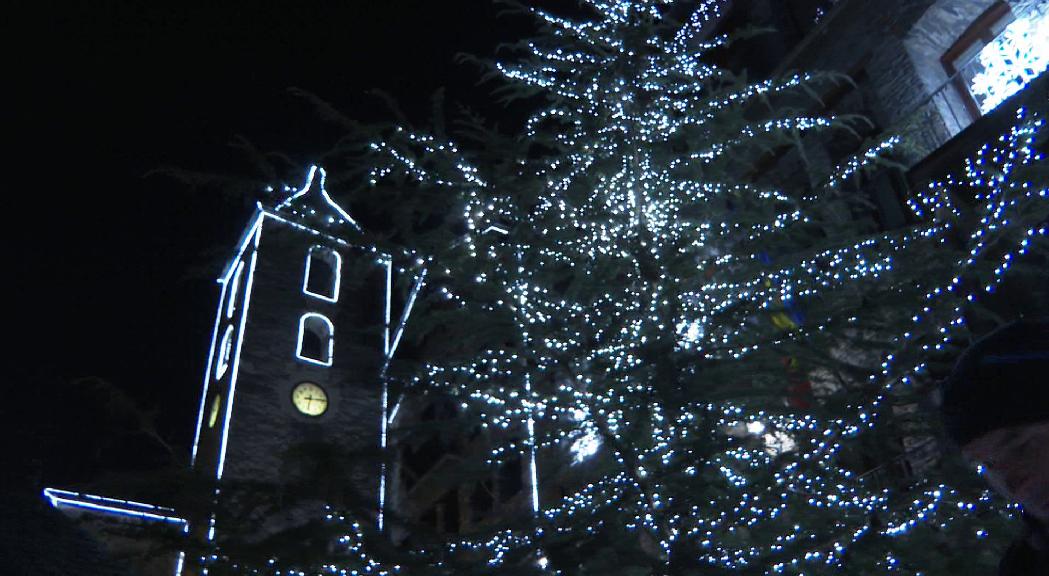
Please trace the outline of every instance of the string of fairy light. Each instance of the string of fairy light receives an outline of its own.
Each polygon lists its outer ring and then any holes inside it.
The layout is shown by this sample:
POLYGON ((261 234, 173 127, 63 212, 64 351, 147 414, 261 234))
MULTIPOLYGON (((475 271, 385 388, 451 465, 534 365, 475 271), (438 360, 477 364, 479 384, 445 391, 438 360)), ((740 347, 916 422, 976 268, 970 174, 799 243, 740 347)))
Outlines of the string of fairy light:
MULTIPOLYGON (((496 67, 506 79, 550 94, 550 104, 530 117, 524 130, 529 138, 550 137, 564 152, 517 175, 543 184, 534 202, 522 202, 494 175, 484 175, 454 143, 403 129, 371 147, 386 162, 371 173, 372 183, 399 176, 460 195, 466 233, 458 247, 470 264, 460 271, 424 255, 440 296, 467 310, 509 312, 530 347, 491 347, 466 362, 428 365, 413 383, 457 396, 484 427, 518 431, 529 418, 537 422, 534 437, 512 437, 491 447, 491 465, 533 450, 567 450, 576 463, 599 457, 615 462, 614 470, 543 506, 531 527, 460 539, 441 547, 444 554, 481 554, 493 568, 519 550, 535 550, 539 568, 559 569, 539 554, 548 536, 601 534, 610 511, 620 514, 627 529, 652 535, 664 557, 732 569, 761 566, 769 573, 801 573, 816 566, 841 566, 847 553, 877 535, 899 538, 924 525, 946 526, 996 506, 988 493, 971 502, 949 485, 926 486, 908 495, 869 487, 866 477, 840 462, 852 439, 884 422, 895 392, 924 378, 929 357, 966 329, 964 307, 995 291, 1014 264, 1046 241, 1047 191, 1015 176, 1017 170, 1045 160, 1032 148, 1045 120, 1021 110, 1012 129, 966 162, 965 174, 935 182, 905 201, 917 225, 831 246, 795 246, 781 254, 769 255, 764 247, 822 220, 819 210, 828 197, 840 196, 901 143, 895 135, 875 142, 803 190, 721 180, 724 166, 766 139, 846 128, 848 119, 799 115, 725 124, 754 102, 802 91, 827 78, 806 73, 747 86, 705 60, 707 54, 732 42, 708 31, 721 15, 722 1, 701 1, 679 27, 667 33, 669 0, 587 0, 591 17, 581 22, 533 9, 547 35, 525 45, 523 57, 496 67), (881 294, 915 295, 913 309, 901 307, 905 327, 885 338, 884 350, 853 361, 869 374, 843 412, 823 418, 784 406, 758 406, 743 388, 731 399, 710 400, 706 371, 688 368, 679 375, 691 398, 675 403, 662 400, 647 347, 666 341, 671 354, 697 364, 736 367, 780 357, 783 346, 835 334, 860 334, 878 311, 851 310, 842 317, 818 316, 818 303, 859 286, 881 294), (899 287, 892 279, 923 254, 950 250, 966 209, 955 202, 962 189, 978 189, 979 219, 966 233, 963 256, 942 266, 951 273, 899 287), (784 331, 754 321, 790 307, 808 307, 813 317, 784 331), (567 271, 588 282, 589 293, 571 296, 549 280, 567 271), (693 479, 694 493, 686 497, 669 489, 667 479, 693 479), (821 515, 819 524, 790 519, 798 509, 821 515), (966 274, 987 270, 990 279, 974 287, 966 274), (877 511, 885 524, 872 528, 869 518, 877 511), (679 150, 679 138, 704 144, 679 150), (472 287, 499 294, 482 300, 472 287)), ((333 515, 348 526, 342 543, 357 560, 354 568, 330 566, 331 573, 385 575, 400 571, 367 554, 359 525, 333 515)), ((891 573, 906 561, 887 553, 878 565, 891 573)))
MULTIPOLYGON (((545 348, 534 355, 541 371, 567 355, 577 365, 605 363, 604 373, 561 384, 549 395, 524 395, 511 383, 521 375, 519 354, 494 349, 461 366, 432 366, 419 382, 439 383, 481 404, 485 424, 505 428, 519 424, 524 416, 569 423, 539 440, 541 447, 578 437, 580 424, 599 414, 612 434, 631 425, 622 391, 649 394, 651 387, 631 379, 630 371, 642 365, 631 343, 645 340, 649 312, 656 323, 667 290, 639 293, 630 288, 612 290, 584 304, 553 297, 540 281, 545 267, 578 264, 578 255, 632 259, 635 254, 623 249, 624 239, 638 238, 634 231, 650 226, 659 233, 650 237, 649 253, 659 260, 663 248, 680 249, 680 238, 694 236, 689 248, 709 248, 716 239, 735 238, 739 231, 723 226, 705 235, 711 223, 676 225, 681 199, 716 201, 719 187, 675 180, 673 172, 691 160, 715 161, 733 146, 764 131, 826 128, 834 119, 804 118, 777 120, 741 130, 726 141, 658 168, 652 156, 626 148, 691 125, 700 126, 717 118, 712 113, 673 122, 666 118, 631 117, 623 82, 601 94, 595 85, 554 90, 563 99, 580 103, 578 108, 563 105, 538 113, 528 125, 533 132, 550 119, 568 125, 558 141, 569 146, 587 140, 586 151, 547 166, 547 193, 529 214, 506 198, 494 198, 472 172, 459 183, 467 189, 465 214, 469 230, 476 233, 499 221, 534 222, 555 242, 514 248, 534 248, 531 270, 509 270, 497 259, 498 249, 471 235, 466 244, 472 255, 487 258, 493 269, 476 277, 482 283, 504 280, 505 303, 512 303, 522 326, 542 325, 557 317, 589 325, 603 346, 584 345, 586 335, 574 330, 544 339, 545 348), (629 157, 613 175, 599 178, 587 200, 571 205, 561 197, 588 174, 600 155, 629 157), (611 94, 613 102, 605 117, 620 123, 612 129, 598 129, 596 140, 587 136, 582 118, 601 110, 602 98, 611 94), (620 141, 628 123, 638 131, 638 138, 620 141), (594 385, 602 378, 617 385, 603 392, 594 385), (643 320, 631 323, 614 320, 639 314, 643 320)), ((761 272, 745 282, 713 282, 688 291, 676 307, 685 317, 702 318, 706 326, 690 345, 693 350, 720 349, 716 357, 742 359, 759 349, 756 344, 727 349, 724 345, 744 338, 744 320, 728 326, 713 321, 722 311, 748 301, 765 311, 785 301, 819 297, 831 289, 876 278, 893 268, 893 254, 941 242, 954 225, 946 217, 958 214, 945 191, 953 182, 936 184, 908 204, 919 219, 932 212, 930 223, 894 238, 889 235, 821 253, 794 266, 761 272)), ((796 464, 775 473, 782 496, 793 492, 809 495, 813 506, 855 507, 864 516, 889 500, 883 496, 863 496, 862 485, 836 487, 831 478, 848 479, 853 473, 834 467, 833 458, 843 448, 839 440, 873 426, 886 397, 881 392, 863 406, 855 406, 855 417, 824 422, 760 415, 767 425, 791 433, 812 432, 811 453, 826 476, 796 475, 796 464)), ((737 506, 715 506, 696 514, 689 534, 702 536, 701 547, 714 549, 702 556, 712 563, 736 568, 787 549, 783 544, 730 551, 714 543, 715 529, 742 521, 727 510, 747 510, 753 515, 742 523, 751 526, 787 507, 786 501, 768 510, 748 504, 754 496, 744 492, 737 506)), ((634 3, 595 3, 605 20, 580 26, 538 11, 559 37, 585 38, 633 56, 606 28, 628 23, 634 3)), ((912 319, 917 326, 901 335, 900 342, 932 333, 941 335, 938 342, 920 344, 923 353, 947 344, 949 330, 964 323, 961 316, 923 332, 918 326, 932 310, 933 301, 955 291, 959 276, 946 285, 932 289, 912 319)), ((737 489, 747 486, 746 476, 733 472, 738 462, 749 461, 749 468, 768 466, 771 454, 736 448, 711 461, 737 489)), ((1010 166, 1038 160, 1028 147, 1042 121, 1022 122, 1002 144, 1007 146, 1010 166)), ((846 162, 827 182, 826 188, 835 188, 892 149, 899 139, 890 138, 846 162)), ((1006 207, 988 202, 990 214, 972 234, 976 244, 960 268, 976 263, 975 257, 1000 225, 1006 207)), ((662 428, 641 456, 657 456, 664 464, 674 459, 671 447, 689 427, 680 423, 662 428)), ((888 355, 872 381, 882 380, 887 393, 894 380, 905 383, 924 368, 924 362, 893 372, 894 355, 888 355)), ((503 68, 505 76, 546 88, 558 85, 552 66, 535 75, 522 66, 503 68)), ((544 50, 532 44, 533 55, 549 62, 575 66, 607 64, 593 57, 544 50)), ((847 542, 833 542, 828 552, 807 551, 802 561, 836 563, 848 546, 869 532, 860 528, 847 542)), ((1013 259, 1025 253, 1032 239, 1045 235, 1045 228, 1031 227, 1016 250, 1005 255, 994 276, 1000 277, 1013 259)), ((798 210, 777 214, 771 223, 751 231, 771 232, 806 220, 798 210)), ((993 154, 987 146, 967 171, 967 184, 982 184, 978 168, 993 154)), ((558 509, 577 513, 594 502, 592 494, 573 505, 569 496, 564 507, 547 510, 546 518, 558 518, 558 509)), ((726 404, 715 428, 736 425, 740 407, 726 404)), ((439 184, 448 184, 395 157, 409 176, 439 184)), ((607 484, 623 495, 621 484, 646 473, 642 467, 607 484)), ((649 514, 634 517, 639 528, 659 530, 649 514)), ((722 101, 735 103, 761 91, 749 88, 722 101)), ((798 540, 796 526, 776 538, 783 543, 798 540)), ((782 202, 790 197, 774 191, 757 197, 782 202)), ((502 446, 492 451, 497 458, 514 451, 517 446, 502 446)), ((818 194, 798 199, 796 205, 818 202, 818 194)), ((428 142, 424 155, 447 151, 428 142)), ((797 336, 825 329, 821 325, 796 331, 797 336)), ((1045 192, 1028 190, 1021 198, 1045 197, 1045 192)), ((718 261, 725 266, 740 258, 724 254, 718 261)), ((773 565, 781 570, 798 564, 794 559, 773 565)), ((679 285, 695 278, 670 278, 669 284, 679 285)), ((784 83, 766 91, 784 90, 797 84, 784 83)), ((674 110, 688 110, 688 102, 672 104, 674 110)), ((687 94, 691 91, 667 89, 666 94, 687 94)), ((587 82, 586 74, 575 74, 576 82, 587 82)), ((1001 197, 1001 191, 990 191, 986 198, 1001 197)), ((1028 186, 1000 180, 1011 188, 1028 186)), ((659 97, 655 109, 671 99, 659 97)), ((635 509, 649 508, 643 498, 635 509)))

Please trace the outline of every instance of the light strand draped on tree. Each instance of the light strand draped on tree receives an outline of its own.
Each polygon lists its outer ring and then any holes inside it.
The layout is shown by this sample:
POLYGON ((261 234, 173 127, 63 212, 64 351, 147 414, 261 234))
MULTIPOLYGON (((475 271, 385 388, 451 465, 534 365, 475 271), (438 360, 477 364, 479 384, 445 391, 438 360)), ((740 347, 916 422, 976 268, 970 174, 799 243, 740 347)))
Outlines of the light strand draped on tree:
MULTIPOLYGON (((1044 235, 1045 195, 1010 173, 1039 159, 1030 147, 1040 121, 1020 117, 1016 130, 972 163, 962 183, 985 188, 986 215, 970 230, 958 181, 934 186, 909 200, 917 224, 894 232, 828 237, 830 204, 863 205, 855 183, 897 143, 895 136, 874 143, 809 186, 775 186, 752 176, 766 151, 811 134, 847 130, 852 119, 803 114, 798 96, 832 77, 797 75, 750 85, 704 59, 712 51, 730 44, 727 38, 702 39, 702 24, 715 3, 706 3, 680 28, 667 17, 674 2, 585 2, 591 17, 579 22, 534 9, 544 29, 517 60, 497 65, 504 77, 546 96, 549 104, 528 120, 526 137, 552 151, 535 168, 529 163, 513 181, 478 180, 470 164, 424 136, 415 136, 415 157, 462 168, 459 176, 424 170, 388 142, 377 146, 392 155, 391 169, 463 191, 468 261, 453 266, 446 295, 468 309, 504 312, 520 330, 515 347, 496 346, 461 364, 433 364, 417 383, 445 388, 470 400, 488 426, 513 427, 531 417, 536 423, 535 448, 563 444, 594 453, 599 443, 610 458, 595 457, 593 481, 562 501, 547 502, 534 528, 502 533, 491 540, 457 542, 452 549, 487 549, 496 565, 513 549, 542 549, 547 566, 572 572, 597 550, 614 548, 625 561, 689 570, 704 565, 754 572, 813 572, 821 567, 880 572, 898 567, 906 547, 885 542, 916 525, 935 526, 946 520, 936 503, 948 500, 959 515, 977 507, 946 486, 932 485, 917 502, 913 492, 873 488, 858 456, 880 429, 892 426, 891 405, 917 392, 929 356, 944 348, 963 327, 971 280, 991 269, 994 279, 1044 235), (785 358, 824 378, 822 391, 807 411, 792 406, 785 358), (950 238, 963 231, 971 235, 960 252, 950 238), (993 161, 1004 174, 987 179, 993 161), (497 226, 509 234, 485 234, 497 226)), ((531 447, 497 447, 492 457, 531 447)))
MULTIPOLYGON (((899 143, 895 136, 861 144, 859 152, 832 169, 809 164, 801 181, 767 174, 790 150, 851 133, 862 119, 814 114, 812 94, 842 80, 832 75, 799 74, 752 83, 710 62, 735 40, 707 34, 720 3, 701 2, 677 22, 681 3, 672 0, 586 1, 582 17, 570 18, 531 8, 541 31, 496 68, 512 95, 540 95, 546 103, 529 118, 516 156, 491 163, 492 154, 466 152, 446 139, 402 129, 371 145, 378 163, 371 180, 445 192, 461 201, 465 235, 451 246, 424 248, 435 297, 418 309, 460 318, 467 353, 430 363, 414 378, 414 388, 453 395, 484 427, 517 432, 515 439, 492 447, 490 465, 521 456, 534 465, 536 515, 411 552, 415 571, 555 571, 563 573, 825 573, 876 574, 905 570, 944 574, 987 559, 937 553, 938 546, 977 551, 988 532, 1001 533, 1003 508, 966 476, 955 486, 928 476, 875 482, 876 472, 901 455, 891 442, 906 424, 928 434, 935 426, 895 416, 893 406, 917 402, 929 392, 929 364, 968 332, 966 315, 1032 252, 1044 257, 1048 208, 1044 161, 1033 148, 1044 124, 1039 115, 1019 115, 1015 128, 969 161, 965 173, 911 194, 911 225, 881 233, 839 216, 871 210, 862 185, 899 143), (557 458, 572 465, 544 473, 557 458)), ((365 531, 356 528, 345 538, 368 563, 339 563, 337 568, 367 573, 397 573, 396 563, 358 552, 365 531)))

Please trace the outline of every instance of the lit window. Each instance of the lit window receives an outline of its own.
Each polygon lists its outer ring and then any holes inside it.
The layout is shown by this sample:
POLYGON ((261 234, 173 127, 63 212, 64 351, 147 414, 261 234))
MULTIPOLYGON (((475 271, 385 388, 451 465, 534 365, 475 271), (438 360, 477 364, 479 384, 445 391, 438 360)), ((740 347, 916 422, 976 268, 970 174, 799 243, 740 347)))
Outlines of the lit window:
POLYGON ((1049 44, 1044 39, 1049 36, 1049 10, 1034 11, 1020 18, 1015 17, 1006 2, 997 2, 975 21, 942 57, 942 63, 973 119, 992 110, 1035 78, 1049 66, 1049 44))
POLYGON ((220 394, 216 394, 212 400, 209 412, 208 423, 208 428, 214 428, 214 427, 218 420, 222 401, 222 397, 220 394))
POLYGON ((333 326, 330 320, 322 315, 314 313, 307 313, 300 318, 297 348, 297 355, 301 360, 329 367, 332 363, 333 347, 333 326))
POLYGON ((235 309, 244 265, 244 261, 239 261, 232 279, 229 285, 230 287, 226 314, 227 318, 231 318, 235 309))
POLYGON ((341 269, 341 257, 338 252, 324 246, 312 246, 308 252, 303 283, 303 290, 306 294, 329 301, 334 302, 338 300, 341 269))
POLYGON ((215 380, 221 379, 225 374, 228 368, 232 350, 233 326, 231 325, 226 327, 218 352, 218 356, 215 371, 215 380))
POLYGON ((970 90, 977 99, 982 112, 986 113, 1017 92, 1049 67, 1049 7, 1042 12, 1018 19, 1008 25, 998 37, 980 51, 979 61, 983 69, 970 80, 970 90))

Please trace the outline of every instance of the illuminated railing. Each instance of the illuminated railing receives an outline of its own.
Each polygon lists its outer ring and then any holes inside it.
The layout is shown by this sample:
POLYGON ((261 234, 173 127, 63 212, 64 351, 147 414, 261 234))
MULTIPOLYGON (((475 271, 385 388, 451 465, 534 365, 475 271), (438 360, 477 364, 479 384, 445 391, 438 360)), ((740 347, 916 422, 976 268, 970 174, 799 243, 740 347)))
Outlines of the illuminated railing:
POLYGON ((77 508, 89 511, 135 518, 143 520, 170 523, 186 526, 187 520, 173 515, 175 511, 170 508, 143 503, 51 488, 44 488, 43 495, 54 508, 77 508))

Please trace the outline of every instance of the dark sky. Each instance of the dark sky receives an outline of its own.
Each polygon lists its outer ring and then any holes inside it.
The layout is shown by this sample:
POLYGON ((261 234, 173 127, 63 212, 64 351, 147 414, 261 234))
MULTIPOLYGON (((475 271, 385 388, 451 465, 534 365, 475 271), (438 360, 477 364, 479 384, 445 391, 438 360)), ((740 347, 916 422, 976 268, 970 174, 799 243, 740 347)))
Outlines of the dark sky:
POLYGON ((489 0, 335 0, 328 2, 234 2, 196 7, 180 2, 24 2, 7 13, 5 95, 15 100, 3 110, 10 179, 6 194, 10 240, 6 244, 9 286, 15 286, 16 298, 9 301, 7 332, 16 342, 12 362, 17 371, 5 386, 57 391, 53 407, 36 417, 56 418, 69 413, 76 399, 56 383, 80 376, 100 376, 113 382, 147 407, 161 409, 162 431, 183 448, 190 442, 217 290, 215 252, 229 250, 250 212, 245 203, 189 188, 148 171, 166 166, 234 173, 244 165, 227 143, 241 134, 264 149, 280 149, 305 164, 327 150, 340 134, 287 91, 290 86, 307 89, 361 120, 387 119, 382 104, 364 93, 373 87, 387 90, 415 120, 425 121, 432 91, 447 85, 450 97, 498 115, 486 88, 474 87, 479 72, 452 59, 458 51, 492 55, 496 43, 522 34, 523 23, 496 18, 497 10, 489 0))

